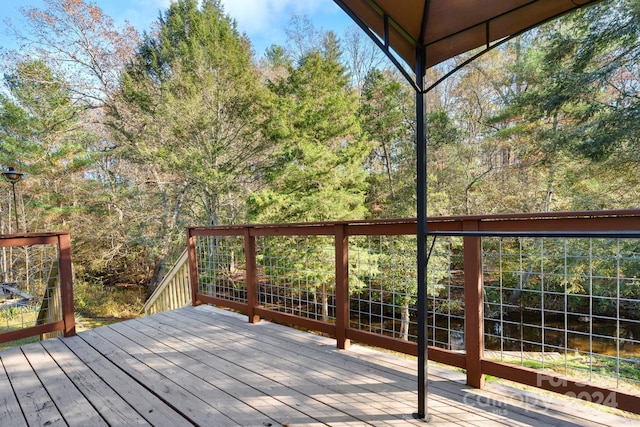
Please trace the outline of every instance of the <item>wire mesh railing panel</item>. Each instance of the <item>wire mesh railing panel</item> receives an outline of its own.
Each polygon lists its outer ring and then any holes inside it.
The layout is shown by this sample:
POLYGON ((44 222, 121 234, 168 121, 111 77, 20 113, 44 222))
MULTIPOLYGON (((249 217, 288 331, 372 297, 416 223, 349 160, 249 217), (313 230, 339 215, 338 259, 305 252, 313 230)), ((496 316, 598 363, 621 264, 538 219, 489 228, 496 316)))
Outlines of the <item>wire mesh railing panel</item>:
POLYGON ((62 320, 62 315, 59 272, 58 263, 58 247, 54 245, 33 245, 31 246, 19 246, 0 248, 1 281, 0 286, 0 333, 9 332, 33 326, 57 322, 62 320))
POLYGON ((428 301, 427 308, 428 314, 429 344, 446 350, 465 351, 465 320, 463 258, 463 240, 459 237, 451 237, 439 236, 430 242, 430 250, 427 266, 427 289, 428 301))
POLYGON ((349 238, 349 259, 350 326, 354 328, 383 335, 412 341, 416 341, 416 309, 417 287, 416 252, 415 236, 388 236, 359 236, 349 238))
POLYGON ((198 288, 200 293, 209 296, 227 300, 246 303, 247 299, 246 267, 244 248, 244 238, 240 236, 209 236, 197 238, 195 249, 198 269, 198 288))
MULTIPOLYGON (((350 288, 350 318, 351 327, 361 330, 410 341, 417 341, 417 249, 415 236, 399 235, 351 237, 349 250, 350 266, 349 278, 350 288)), ((427 282, 428 344, 442 348, 459 350, 463 348, 464 338, 464 323, 463 282, 460 268, 462 264, 461 239, 453 237, 440 237, 432 244, 427 266, 427 282)))
POLYGON ((258 272, 258 296, 259 304, 268 309, 311 319, 335 323, 335 245, 333 236, 256 236, 256 260, 258 272))
POLYGON ((485 350, 487 357, 572 377, 610 387, 632 388, 640 386, 640 282, 640 240, 633 238, 618 239, 602 238, 485 238, 483 242, 485 305, 484 313, 485 350))

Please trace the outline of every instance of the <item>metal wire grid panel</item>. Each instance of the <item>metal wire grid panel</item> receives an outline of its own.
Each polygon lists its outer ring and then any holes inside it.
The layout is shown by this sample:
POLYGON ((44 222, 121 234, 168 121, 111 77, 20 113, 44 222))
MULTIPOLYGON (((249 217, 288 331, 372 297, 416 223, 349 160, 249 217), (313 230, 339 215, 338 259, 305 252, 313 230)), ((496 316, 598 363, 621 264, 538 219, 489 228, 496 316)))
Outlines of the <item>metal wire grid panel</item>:
POLYGON ((631 388, 640 386, 640 278, 640 243, 637 239, 573 238, 485 238, 483 242, 485 305, 484 316, 486 356, 507 362, 579 378, 611 387, 631 388))
MULTIPOLYGON (((417 341, 417 290, 416 243, 415 236, 385 236, 351 237, 349 241, 350 267, 349 274, 351 327, 362 330, 411 341, 417 341)), ((461 246, 461 239, 453 237, 439 237, 432 248, 427 267, 427 280, 428 344, 442 348, 457 350, 464 348, 464 339, 463 284, 461 272, 458 266, 462 264, 462 256, 454 254, 456 246, 461 246)))
POLYGON ((427 322, 430 340, 429 344, 438 347, 449 350, 464 351, 465 347, 465 337, 464 333, 465 323, 463 256, 463 240, 459 237, 448 237, 440 236, 430 241, 430 252, 427 265, 427 289, 428 299, 427 312, 429 317, 427 322))
POLYGON ((262 236, 256 238, 256 260, 258 272, 258 292, 259 304, 268 309, 296 315, 301 317, 335 323, 335 245, 333 236, 262 236))
POLYGON ((35 245, 31 246, 0 248, 1 277, 0 288, 0 332, 8 332, 28 327, 56 322, 62 320, 62 316, 58 262, 58 249, 56 245, 35 245))
POLYGON ((247 292, 244 244, 244 238, 240 236, 210 236, 198 238, 195 246, 198 269, 198 282, 199 292, 205 295, 238 302, 247 303, 247 292))
POLYGON ((349 249, 350 267, 349 271, 351 327, 362 330, 412 341, 416 341, 416 300, 417 272, 415 263, 416 255, 415 236, 362 236, 349 238, 349 249))

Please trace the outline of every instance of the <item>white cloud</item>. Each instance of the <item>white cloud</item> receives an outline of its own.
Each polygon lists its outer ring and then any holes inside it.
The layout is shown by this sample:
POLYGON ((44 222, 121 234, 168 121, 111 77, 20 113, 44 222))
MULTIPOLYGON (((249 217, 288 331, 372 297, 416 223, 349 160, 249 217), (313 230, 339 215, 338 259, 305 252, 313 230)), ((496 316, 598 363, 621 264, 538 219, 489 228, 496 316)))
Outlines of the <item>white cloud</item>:
POLYGON ((243 31, 261 33, 268 33, 274 26, 278 26, 282 27, 286 25, 292 13, 311 14, 316 11, 321 7, 321 3, 326 3, 328 0, 308 0, 304 1, 296 0, 223 0, 224 10, 237 21, 239 26, 243 31))

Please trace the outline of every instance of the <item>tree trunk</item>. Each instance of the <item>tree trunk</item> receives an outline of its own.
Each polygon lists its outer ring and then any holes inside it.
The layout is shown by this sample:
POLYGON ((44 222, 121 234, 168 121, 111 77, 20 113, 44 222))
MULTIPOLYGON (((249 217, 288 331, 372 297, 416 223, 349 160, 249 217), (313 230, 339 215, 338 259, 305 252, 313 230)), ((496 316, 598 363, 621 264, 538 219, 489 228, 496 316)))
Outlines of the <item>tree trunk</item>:
POLYGON ((402 340, 408 341, 409 337, 409 326, 410 322, 409 307, 410 298, 407 296, 405 296, 403 304, 401 308, 401 322, 400 335, 402 340))
POLYGON ((322 314, 322 321, 327 322, 328 322, 329 313, 328 302, 328 297, 327 293, 326 284, 322 284, 321 289, 322 314))

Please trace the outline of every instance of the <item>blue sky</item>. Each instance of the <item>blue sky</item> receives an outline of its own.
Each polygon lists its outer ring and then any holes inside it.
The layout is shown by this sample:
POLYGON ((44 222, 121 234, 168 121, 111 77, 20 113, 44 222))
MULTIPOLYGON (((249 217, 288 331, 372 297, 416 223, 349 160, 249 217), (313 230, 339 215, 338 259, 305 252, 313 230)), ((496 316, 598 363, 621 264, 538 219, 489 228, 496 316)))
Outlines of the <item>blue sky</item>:
MULTIPOLYGON (((345 13, 331 0, 222 0, 226 12, 237 21, 239 30, 247 34, 257 55, 262 55, 267 47, 274 43, 284 45, 284 27, 293 13, 303 14, 309 17, 316 27, 326 30, 334 30, 339 36, 349 25, 355 25, 345 13)), ((90 2, 97 5, 119 24, 127 20, 140 32, 149 29, 152 22, 156 20, 160 12, 165 10, 172 0, 95 0, 90 2)), ((0 48, 15 48, 15 42, 6 35, 5 20, 10 19, 15 26, 22 19, 19 11, 20 7, 42 7, 44 2, 40 0, 0 0, 2 4, 0 11, 0 48)))

